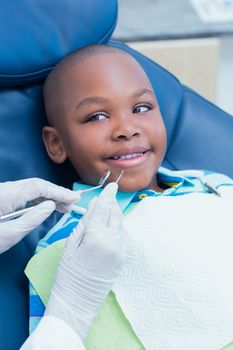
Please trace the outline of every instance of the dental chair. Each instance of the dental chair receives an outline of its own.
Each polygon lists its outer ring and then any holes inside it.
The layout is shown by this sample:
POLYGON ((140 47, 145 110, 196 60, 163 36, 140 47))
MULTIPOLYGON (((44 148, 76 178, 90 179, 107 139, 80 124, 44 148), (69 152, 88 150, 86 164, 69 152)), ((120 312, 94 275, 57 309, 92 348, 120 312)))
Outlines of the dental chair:
MULTIPOLYGON (((58 184, 70 187, 76 176, 69 162, 61 166, 53 165, 48 158, 42 143, 41 130, 46 121, 42 97, 42 87, 44 79, 55 64, 67 54, 89 44, 99 43, 121 48, 135 57, 147 73, 155 90, 168 133, 168 148, 165 160, 163 165, 171 169, 207 169, 224 173, 233 177, 233 118, 178 81, 174 76, 154 62, 120 42, 110 40, 117 21, 117 0, 111 0, 51 0, 17 1, 9 0, 1 3, 0 16, 0 168, 0 181, 15 180, 32 177, 40 177, 58 184)), ((58 219, 58 214, 56 213, 42 225, 14 247, 0 256, 0 350, 17 350, 28 335, 28 282, 23 272, 28 261, 31 257, 38 241, 58 219)))

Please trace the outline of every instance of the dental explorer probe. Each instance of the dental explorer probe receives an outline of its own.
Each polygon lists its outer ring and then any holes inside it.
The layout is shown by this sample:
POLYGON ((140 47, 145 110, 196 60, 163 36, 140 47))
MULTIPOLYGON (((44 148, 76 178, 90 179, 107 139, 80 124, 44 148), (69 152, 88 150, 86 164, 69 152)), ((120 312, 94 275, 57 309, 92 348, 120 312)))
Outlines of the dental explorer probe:
MULTIPOLYGON (((31 206, 26 208, 7 214, 0 216, 0 222, 5 222, 19 217, 23 215, 29 211, 37 205, 33 205, 31 206)), ((103 186, 110 175, 111 173, 111 171, 109 170, 105 172, 105 174, 101 178, 99 181, 98 185, 89 189, 83 190, 80 191, 81 196, 84 193, 94 190, 103 186)), ((82 215, 83 214, 87 211, 85 209, 77 206, 75 206, 79 211, 82 215)), ((33 203, 31 202, 38 204, 44 201, 45 199, 44 200, 43 198, 38 201, 32 201, 29 203, 33 203)))
MULTIPOLYGON (((68 208, 69 211, 73 211, 80 214, 84 215, 86 213, 86 209, 79 206, 75 204, 71 204, 68 208)), ((117 185, 120 180, 124 172, 124 170, 122 170, 120 174, 116 180, 117 181, 114 181, 117 185)), ((100 186, 95 186, 97 187, 93 187, 89 189, 83 190, 82 193, 88 192, 97 188, 102 187, 100 186)))

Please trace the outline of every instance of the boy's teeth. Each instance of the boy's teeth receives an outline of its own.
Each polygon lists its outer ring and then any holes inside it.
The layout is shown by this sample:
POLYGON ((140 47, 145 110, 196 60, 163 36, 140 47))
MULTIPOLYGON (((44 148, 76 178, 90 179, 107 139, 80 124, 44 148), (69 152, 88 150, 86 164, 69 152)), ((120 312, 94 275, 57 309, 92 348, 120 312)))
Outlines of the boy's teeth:
POLYGON ((143 153, 141 152, 139 153, 134 153, 126 155, 119 156, 117 157, 113 157, 113 159, 120 160, 122 160, 134 158, 142 155, 143 153))

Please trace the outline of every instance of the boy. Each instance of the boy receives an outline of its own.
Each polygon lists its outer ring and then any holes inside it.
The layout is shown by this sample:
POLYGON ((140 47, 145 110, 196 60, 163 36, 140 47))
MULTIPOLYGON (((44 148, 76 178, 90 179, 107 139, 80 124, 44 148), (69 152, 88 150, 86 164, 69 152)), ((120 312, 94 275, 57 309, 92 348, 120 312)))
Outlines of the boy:
MULTIPOLYGON (((44 95, 47 115, 50 125, 44 128, 43 137, 48 154, 55 163, 62 163, 69 158, 82 182, 91 185, 96 185, 106 170, 110 169, 112 173, 109 181, 114 181, 123 168, 125 172, 119 183, 120 190, 119 199, 122 209, 128 214, 125 218, 126 236, 128 251, 124 268, 116 284, 103 305, 86 341, 86 349, 194 349, 217 350, 233 340, 233 286, 230 278, 232 261, 231 256, 232 237, 231 220, 232 203, 224 198, 226 194, 232 200, 233 181, 225 176, 202 172, 172 172, 160 167, 166 151, 166 132, 155 94, 147 77, 137 62, 129 55, 117 49, 100 45, 82 49, 65 58, 50 74, 45 84, 44 95)), ((40 245, 48 247, 42 252, 51 260, 54 253, 52 246, 48 242, 58 232, 66 228, 67 222, 73 222, 76 226, 80 218, 72 212, 51 232, 45 238, 40 245)), ((32 275, 28 274, 34 287, 39 284, 43 290, 43 283, 37 283, 32 275)), ((39 269, 40 253, 34 259, 35 266, 39 269)))

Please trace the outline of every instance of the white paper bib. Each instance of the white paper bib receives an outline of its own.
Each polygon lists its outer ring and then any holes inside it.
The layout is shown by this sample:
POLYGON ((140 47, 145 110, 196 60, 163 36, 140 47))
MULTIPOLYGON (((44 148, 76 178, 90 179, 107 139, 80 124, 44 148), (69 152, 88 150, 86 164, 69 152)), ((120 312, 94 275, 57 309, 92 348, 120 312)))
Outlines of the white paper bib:
POLYGON ((147 350, 218 350, 233 340, 233 203, 228 200, 212 195, 200 193, 170 197, 148 197, 141 201, 132 212, 125 217, 124 224, 128 234, 128 248, 126 261, 121 274, 113 288, 118 302, 137 335, 147 350))

